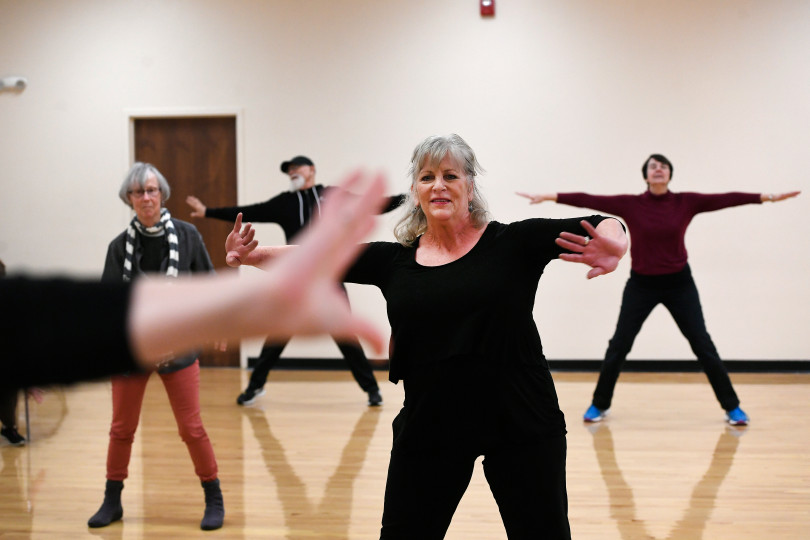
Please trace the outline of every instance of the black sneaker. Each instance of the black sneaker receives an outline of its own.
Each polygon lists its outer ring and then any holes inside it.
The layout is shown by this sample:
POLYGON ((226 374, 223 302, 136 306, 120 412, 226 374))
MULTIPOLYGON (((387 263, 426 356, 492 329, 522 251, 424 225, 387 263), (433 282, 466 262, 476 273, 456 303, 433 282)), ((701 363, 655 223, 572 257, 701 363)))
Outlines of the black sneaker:
POLYGON ((375 389, 368 392, 368 406, 377 406, 381 405, 383 400, 378 389, 375 389))
POLYGON ((264 395, 265 391, 263 387, 255 389, 248 387, 244 392, 239 395, 236 401, 238 405, 250 405, 254 403, 257 397, 264 395))
POLYGON ((16 429, 12 427, 3 427, 0 431, 0 435, 7 439, 10 444, 14 446, 24 446, 26 443, 26 439, 20 435, 16 429))

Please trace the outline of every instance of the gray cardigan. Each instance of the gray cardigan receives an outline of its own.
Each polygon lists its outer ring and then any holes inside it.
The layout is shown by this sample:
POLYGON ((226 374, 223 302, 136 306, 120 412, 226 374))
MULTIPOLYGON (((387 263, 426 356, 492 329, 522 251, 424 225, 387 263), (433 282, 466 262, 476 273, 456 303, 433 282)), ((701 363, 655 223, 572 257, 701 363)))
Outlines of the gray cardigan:
MULTIPOLYGON (((178 237, 179 260, 178 267, 179 274, 198 273, 214 273, 214 267, 207 251, 201 235, 194 225, 178 219, 171 218, 178 237)), ((126 230, 120 234, 109 244, 104 268, 101 279, 102 282, 122 282, 126 243, 126 230)), ((158 370, 162 373, 172 372, 190 366, 198 356, 198 352, 193 352, 178 358, 172 359, 169 364, 158 370)), ((142 253, 139 245, 134 254, 132 274, 135 279, 143 274, 140 268, 142 253)), ((161 270, 165 271, 168 264, 168 243, 165 257, 161 264, 161 270)))

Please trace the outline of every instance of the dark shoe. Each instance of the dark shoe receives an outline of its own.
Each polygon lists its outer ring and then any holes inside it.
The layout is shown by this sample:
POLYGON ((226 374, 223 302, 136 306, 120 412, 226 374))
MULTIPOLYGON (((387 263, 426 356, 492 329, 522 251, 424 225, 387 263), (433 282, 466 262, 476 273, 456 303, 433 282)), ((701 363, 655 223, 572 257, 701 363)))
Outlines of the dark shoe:
POLYGON ((368 406, 378 406, 382 404, 383 400, 379 391, 379 389, 375 389, 368 392, 368 406))
POLYGON ((219 479, 201 483, 205 494, 205 511, 200 526, 202 530, 215 530, 222 527, 224 519, 224 504, 219 479))
POLYGON ((123 512, 120 495, 123 488, 123 481, 119 481, 107 480, 106 484, 104 500, 100 508, 88 521, 88 527, 95 528, 104 527, 115 521, 122 520, 123 512))
POLYGON ((24 446, 26 443, 26 439, 20 435, 16 428, 12 427, 3 427, 0 431, 0 435, 7 439, 10 444, 14 446, 24 446))
POLYGON ((263 387, 256 389, 249 387, 243 392, 239 395, 236 401, 238 405, 250 405, 254 403, 257 397, 264 395, 265 391, 263 387))

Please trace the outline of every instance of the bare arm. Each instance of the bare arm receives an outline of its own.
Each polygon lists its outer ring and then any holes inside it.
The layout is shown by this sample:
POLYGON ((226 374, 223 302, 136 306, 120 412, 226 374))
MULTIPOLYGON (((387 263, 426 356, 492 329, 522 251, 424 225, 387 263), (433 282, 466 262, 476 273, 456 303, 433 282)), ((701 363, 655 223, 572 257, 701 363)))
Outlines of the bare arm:
POLYGON ((557 193, 535 194, 531 194, 523 192, 516 192, 517 195, 524 197, 530 200, 530 204, 538 204, 547 201, 557 202, 557 193))
POLYGON ((561 260, 586 264, 592 268, 587 275, 588 279, 609 273, 615 270, 620 260, 627 253, 628 241, 624 229, 619 221, 613 218, 602 220, 595 229, 589 222, 584 220, 580 223, 588 233, 589 237, 566 232, 562 232, 556 243, 560 246, 575 253, 560 253, 561 260))
POLYGON ((763 202, 777 202, 781 201, 798 196, 802 191, 793 191, 791 192, 782 193, 776 194, 772 193, 768 194, 762 193, 759 199, 763 202))
MULTIPOLYGON (((370 180, 360 173, 354 173, 344 183, 343 188, 358 190, 363 183, 369 185, 359 197, 336 195, 324 207, 322 218, 301 237, 301 245, 292 247, 266 267, 267 273, 239 277, 231 274, 216 276, 196 276, 175 280, 140 280, 135 283, 128 323, 131 345, 134 353, 144 367, 152 368, 166 353, 184 350, 217 340, 236 340, 249 337, 266 336, 273 338, 287 337, 294 334, 308 335, 328 333, 340 338, 355 335, 368 340, 378 353, 384 350, 383 338, 372 324, 352 314, 337 281, 360 250, 359 243, 374 226, 374 217, 383 201, 384 179, 379 174, 370 180)), ((255 242, 250 231, 243 238, 238 226, 234 228, 242 241, 249 237, 248 245, 255 242)))

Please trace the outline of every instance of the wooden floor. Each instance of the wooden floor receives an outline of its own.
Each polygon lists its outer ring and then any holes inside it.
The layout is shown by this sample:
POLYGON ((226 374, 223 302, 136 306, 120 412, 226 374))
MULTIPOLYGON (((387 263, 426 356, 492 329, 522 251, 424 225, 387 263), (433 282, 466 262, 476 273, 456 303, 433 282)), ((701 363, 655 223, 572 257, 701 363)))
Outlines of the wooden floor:
MULTIPOLYGON (((273 372, 265 395, 252 407, 239 407, 234 402, 248 375, 239 369, 203 369, 201 395, 204 422, 217 454, 226 506, 225 528, 215 532, 199 531, 204 497, 184 446, 180 440, 159 378, 151 378, 123 495, 124 520, 103 529, 87 529, 86 522, 102 502, 110 412, 110 384, 98 383, 49 392, 42 404, 31 404, 32 444, 19 449, 0 442, 0 538, 168 538, 377 539, 391 436, 389 427, 402 401, 402 388, 382 381, 383 408, 369 409, 363 395, 346 372, 273 372)), ((569 425, 568 479, 570 518, 574 539, 810 539, 810 374, 736 374, 731 377, 753 423, 746 429, 728 428, 703 374, 622 374, 610 418, 600 425, 586 426, 579 420, 590 400, 596 375, 556 373, 557 391, 569 425)), ((458 540, 506 538, 496 507, 478 463, 472 483, 459 507, 446 538, 458 540)))

